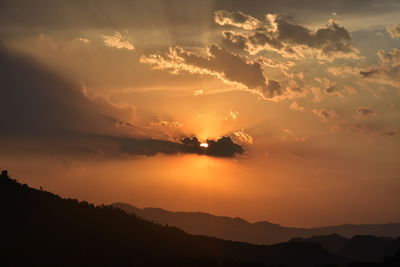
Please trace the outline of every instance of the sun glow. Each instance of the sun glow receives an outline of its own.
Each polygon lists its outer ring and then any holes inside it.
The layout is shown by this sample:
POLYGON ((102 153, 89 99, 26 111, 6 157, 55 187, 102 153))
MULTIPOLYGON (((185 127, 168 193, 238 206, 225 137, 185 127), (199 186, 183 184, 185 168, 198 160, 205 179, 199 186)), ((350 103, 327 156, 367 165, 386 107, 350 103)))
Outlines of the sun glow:
POLYGON ((208 143, 202 143, 201 142, 200 147, 207 148, 208 148, 209 144, 208 146, 208 143))

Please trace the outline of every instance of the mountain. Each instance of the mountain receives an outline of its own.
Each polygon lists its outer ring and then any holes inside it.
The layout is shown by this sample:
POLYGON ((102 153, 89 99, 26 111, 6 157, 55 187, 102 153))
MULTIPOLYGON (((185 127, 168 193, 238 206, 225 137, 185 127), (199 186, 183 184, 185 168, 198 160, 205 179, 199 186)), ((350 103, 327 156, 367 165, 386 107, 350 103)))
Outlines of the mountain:
POLYGON ((341 250, 336 254, 346 258, 355 261, 376 262, 384 260, 387 257, 393 255, 398 251, 400 251, 400 238, 395 239, 389 238, 377 237, 370 235, 364 236, 355 236, 345 243, 341 250))
POLYGON ((348 260, 366 262, 376 262, 383 261, 384 259, 393 255, 398 251, 400 251, 400 237, 396 239, 384 237, 377 237, 370 235, 356 235, 349 239, 336 234, 324 236, 315 236, 308 238, 295 238, 291 239, 291 242, 302 242, 319 244, 324 248, 332 253, 348 260))
POLYGON ((328 251, 334 254, 340 253, 339 252, 349 240, 348 238, 341 236, 337 234, 330 234, 332 235, 314 236, 307 238, 301 238, 299 237, 293 238, 289 241, 292 242, 300 242, 317 243, 319 244, 328 251))
POLYGON ((52 193, 31 188, 12 179, 3 171, 0 177, 0 237, 0 266, 138 266, 142 267, 151 266, 270 266, 285 265, 290 267, 315 266, 344 263, 345 261, 323 249, 319 244, 310 243, 290 242, 267 246, 228 241, 212 237, 190 235, 175 227, 165 226, 150 222, 117 208, 104 205, 96 206, 85 201, 81 202, 75 199, 64 199, 52 193))
POLYGON ((301 228, 287 227, 267 222, 261 222, 251 223, 243 219, 220 216, 199 212, 173 212, 157 208, 145 208, 141 209, 125 203, 114 203, 113 206, 120 208, 129 213, 133 213, 142 218, 159 223, 178 227, 189 233, 218 237, 223 239, 247 242, 255 244, 266 244, 264 245, 286 242, 295 237, 306 237, 336 234, 349 238, 356 235, 367 235, 396 237, 400 236, 400 223, 382 224, 370 224, 356 225, 350 224, 312 228, 301 228))

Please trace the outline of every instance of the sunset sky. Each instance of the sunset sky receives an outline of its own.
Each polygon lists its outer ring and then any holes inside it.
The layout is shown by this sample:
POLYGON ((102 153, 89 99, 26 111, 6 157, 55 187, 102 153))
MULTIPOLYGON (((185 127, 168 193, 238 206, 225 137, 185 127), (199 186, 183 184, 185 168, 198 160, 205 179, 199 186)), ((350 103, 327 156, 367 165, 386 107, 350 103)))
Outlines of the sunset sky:
POLYGON ((2 0, 0 7, 0 169, 7 168, 13 178, 61 195, 97 203, 125 202, 140 207, 157 207, 177 211, 198 211, 243 218, 253 222, 263 220, 288 226, 317 226, 350 223, 377 223, 400 222, 400 7, 399 0, 347 0, 329 1, 295 0, 178 0, 114 1, 2 0), (222 157, 218 153, 188 151, 181 141, 185 137, 197 137, 199 141, 216 140, 228 135, 233 142, 218 149, 244 148, 245 152, 222 157))

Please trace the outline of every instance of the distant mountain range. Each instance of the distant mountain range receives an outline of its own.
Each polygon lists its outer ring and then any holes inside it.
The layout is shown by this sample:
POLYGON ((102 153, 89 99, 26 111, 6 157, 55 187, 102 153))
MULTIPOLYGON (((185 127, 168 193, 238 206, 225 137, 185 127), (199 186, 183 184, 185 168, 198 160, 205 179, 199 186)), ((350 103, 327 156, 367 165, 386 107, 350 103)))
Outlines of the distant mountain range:
POLYGON ((381 261, 387 257, 393 255, 398 251, 400 251, 400 238, 377 237, 370 235, 357 235, 349 239, 336 234, 321 236, 315 236, 308 238, 293 238, 290 242, 302 242, 319 244, 328 251, 345 259, 350 259, 354 261, 371 262, 376 262, 381 261))
POLYGON ((75 199, 64 199, 52 193, 31 188, 8 177, 7 173, 3 172, 0 176, 0 256, 0 267, 37 266, 43 267, 52 266, 64 267, 75 266, 112 266, 123 267, 127 266, 150 267, 154 266, 193 267, 278 267, 323 267, 364 267, 368 266, 381 267, 398 267, 400 263, 400 251, 394 254, 400 247, 400 239, 380 238, 369 236, 356 236, 350 239, 338 236, 313 237, 309 239, 293 239, 289 242, 272 245, 256 245, 247 243, 223 240, 215 237, 188 234, 178 228, 148 221, 115 207, 106 205, 96 206, 85 201, 81 202, 75 199))
POLYGON ((391 237, 396 237, 400 236, 400 223, 380 224, 367 224, 359 225, 349 224, 334 226, 330 226, 311 228, 302 228, 286 227, 267 222, 261 222, 251 223, 241 218, 234 218, 222 216, 216 216, 211 214, 199 212, 173 212, 158 208, 145 208, 141 209, 126 203, 114 203, 113 206, 124 210, 129 213, 133 213, 142 218, 162 224, 175 226, 191 234, 213 236, 224 239, 266 245, 286 242, 296 237, 301 237, 306 238, 314 236, 337 234, 341 236, 349 238, 358 235, 369 235, 391 237))
POLYGON ((328 252, 318 244, 297 242, 289 242, 267 246, 228 241, 212 237, 190 235, 175 227, 161 225, 147 221, 110 206, 96 206, 87 202, 80 202, 75 199, 64 199, 52 193, 34 189, 25 184, 21 184, 5 175, 0 175, 0 267, 37 266, 56 266, 60 267, 81 266, 131 266, 146 267, 150 266, 199 267, 245 267, 280 266, 297 267, 320 266, 328 264, 344 264, 348 262, 328 252))

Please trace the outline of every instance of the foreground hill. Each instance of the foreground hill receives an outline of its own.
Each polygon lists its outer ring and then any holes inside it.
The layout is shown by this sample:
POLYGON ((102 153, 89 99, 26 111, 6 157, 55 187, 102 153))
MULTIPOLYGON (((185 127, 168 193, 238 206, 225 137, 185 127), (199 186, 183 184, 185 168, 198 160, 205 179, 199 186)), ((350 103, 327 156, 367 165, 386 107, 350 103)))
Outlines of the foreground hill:
POLYGON ((114 203, 113 206, 120 208, 129 213, 133 213, 145 219, 153 221, 158 223, 172 225, 180 228, 191 234, 198 234, 210 236, 214 236, 225 239, 258 244, 274 244, 288 241, 292 238, 297 237, 307 237, 324 235, 337 234, 349 238, 356 235, 368 235, 394 237, 400 236, 400 223, 384 224, 372 224, 356 225, 348 224, 344 225, 310 228, 300 228, 286 227, 267 222, 263 222, 251 223, 243 219, 212 215, 207 213, 195 212, 173 212, 157 208, 147 208, 141 209, 125 203, 114 203))
POLYGON ((0 178, 0 236, 1 266, 259 266, 272 265, 301 266, 319 266, 329 264, 345 263, 340 258, 329 253, 318 244, 311 243, 291 242, 267 246, 228 241, 210 237, 190 235, 177 228, 164 226, 147 221, 110 206, 96 206, 92 204, 71 199, 64 199, 54 194, 34 189, 10 179, 4 171, 0 178))

